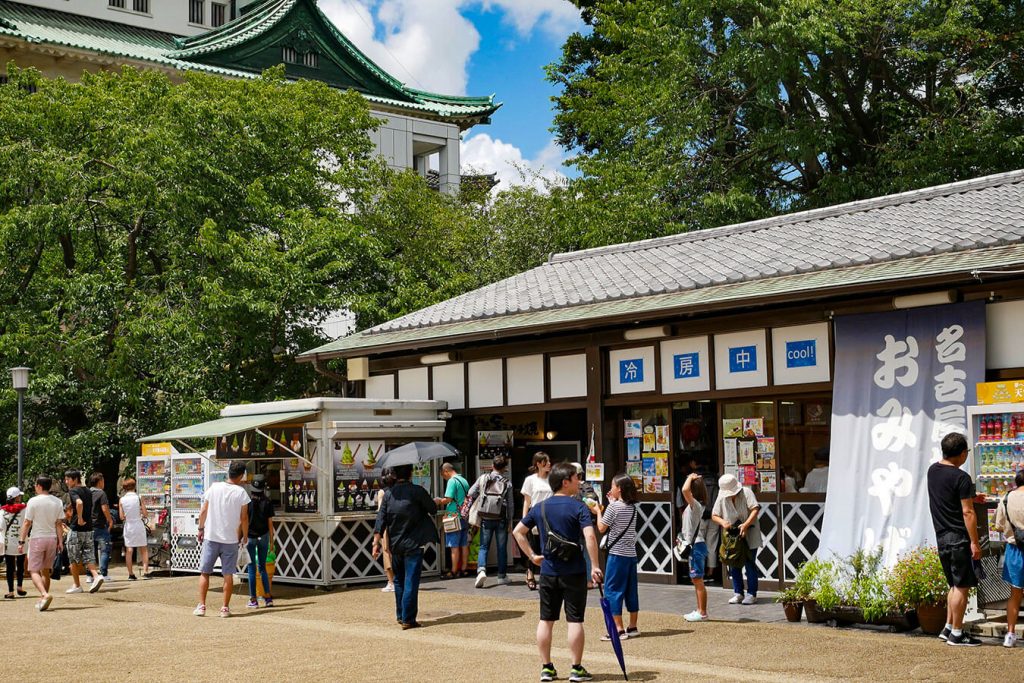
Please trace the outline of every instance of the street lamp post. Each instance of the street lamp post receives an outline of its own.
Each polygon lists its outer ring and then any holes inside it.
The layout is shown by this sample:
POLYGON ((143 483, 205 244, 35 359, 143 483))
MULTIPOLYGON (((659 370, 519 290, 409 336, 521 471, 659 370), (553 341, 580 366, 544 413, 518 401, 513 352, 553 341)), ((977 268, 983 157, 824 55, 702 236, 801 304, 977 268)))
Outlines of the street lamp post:
POLYGON ((18 430, 17 453, 17 478, 16 485, 20 488, 23 484, 23 404, 24 394, 28 386, 30 368, 26 367, 15 367, 10 370, 11 374, 12 384, 18 395, 18 430))

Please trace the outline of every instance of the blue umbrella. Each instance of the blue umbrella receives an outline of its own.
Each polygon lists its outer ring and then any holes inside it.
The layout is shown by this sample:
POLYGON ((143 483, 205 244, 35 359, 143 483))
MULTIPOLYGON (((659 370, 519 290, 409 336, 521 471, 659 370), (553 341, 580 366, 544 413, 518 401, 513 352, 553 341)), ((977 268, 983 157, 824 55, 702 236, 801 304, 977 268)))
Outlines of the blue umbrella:
POLYGON ((606 628, 614 651, 616 655, 622 671, 624 679, 628 681, 628 677, 625 666, 621 640, 619 634, 618 628, 612 615, 610 603, 604 595, 603 583, 598 585, 600 592, 600 604, 604 617, 606 628))

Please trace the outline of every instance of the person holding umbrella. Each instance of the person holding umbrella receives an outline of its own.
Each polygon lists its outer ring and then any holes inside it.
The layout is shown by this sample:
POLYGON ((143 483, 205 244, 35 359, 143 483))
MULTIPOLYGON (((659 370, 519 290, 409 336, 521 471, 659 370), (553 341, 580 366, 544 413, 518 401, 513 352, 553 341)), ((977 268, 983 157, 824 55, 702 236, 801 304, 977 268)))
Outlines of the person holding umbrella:
POLYGON ((554 495, 533 506, 515 528, 513 533, 519 547, 532 564, 539 566, 540 619, 537 630, 537 644, 542 666, 540 681, 554 681, 558 675, 551 659, 552 630, 555 622, 559 620, 563 604, 568 625, 568 638, 573 661, 568 681, 589 681, 593 678, 582 665, 585 637, 583 624, 587 599, 587 579, 583 551, 589 555, 592 564, 591 579, 598 584, 604 579, 598 563, 597 542, 591 513, 583 503, 575 499, 581 480, 572 463, 559 463, 551 469, 548 480, 554 495), (536 554, 530 544, 529 533, 535 527, 540 529, 540 544, 543 554, 536 554))
POLYGON ((418 605, 418 592, 425 545, 437 541, 437 530, 434 519, 437 509, 435 502, 423 488, 411 483, 413 464, 391 464, 396 483, 385 493, 378 510, 374 531, 372 555, 375 560, 381 555, 382 534, 387 533, 392 557, 397 620, 403 630, 420 627, 417 621, 418 605))

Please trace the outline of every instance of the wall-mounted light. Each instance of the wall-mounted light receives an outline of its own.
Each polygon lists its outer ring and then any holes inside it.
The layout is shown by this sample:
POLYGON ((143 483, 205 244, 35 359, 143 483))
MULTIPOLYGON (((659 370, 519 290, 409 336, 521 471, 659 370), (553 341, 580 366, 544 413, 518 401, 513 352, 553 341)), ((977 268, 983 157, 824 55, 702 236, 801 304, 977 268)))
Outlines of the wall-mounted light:
POLYGON ((669 336, 669 326, 659 326, 657 327, 652 327, 624 330, 624 339, 632 341, 659 338, 669 336))
POLYGON ((911 295, 897 296, 893 298, 893 307, 896 309, 906 309, 929 306, 950 304, 956 301, 956 290, 942 290, 944 291, 931 292, 911 295))
POLYGON ((545 438, 549 441, 553 441, 558 436, 558 432, 553 430, 550 430, 545 433, 545 438))
POLYGON ((445 352, 441 353, 437 353, 424 355, 420 359, 421 364, 426 365, 445 363, 455 360, 455 354, 451 352, 445 352))

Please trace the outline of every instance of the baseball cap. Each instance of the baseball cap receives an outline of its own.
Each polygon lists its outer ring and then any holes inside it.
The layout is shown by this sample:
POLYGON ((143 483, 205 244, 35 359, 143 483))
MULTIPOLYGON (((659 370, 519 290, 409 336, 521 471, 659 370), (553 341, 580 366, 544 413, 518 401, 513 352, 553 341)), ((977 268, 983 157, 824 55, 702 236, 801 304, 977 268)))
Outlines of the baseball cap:
POLYGON ((266 477, 261 474, 254 477, 251 483, 251 488, 258 491, 263 491, 266 486, 266 477))
POLYGON ((6 494, 7 499, 11 499, 23 495, 23 493, 17 486, 13 486, 8 488, 6 494))

